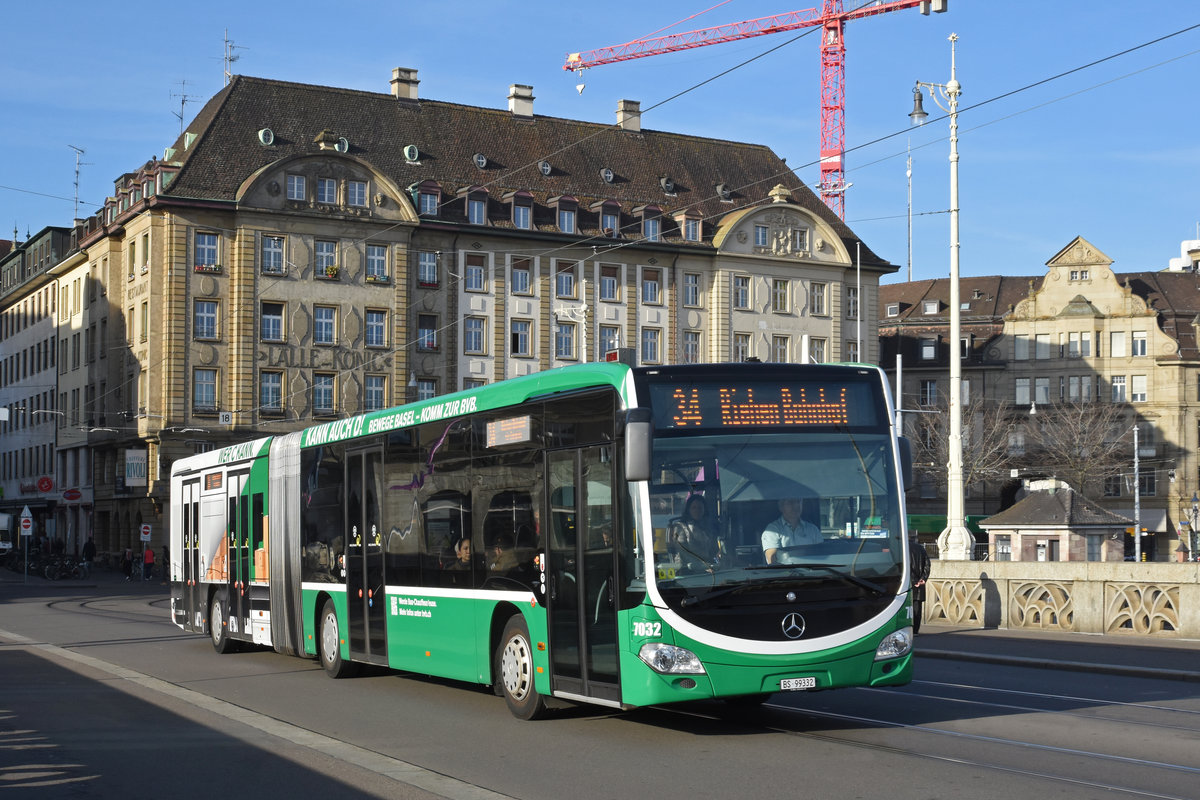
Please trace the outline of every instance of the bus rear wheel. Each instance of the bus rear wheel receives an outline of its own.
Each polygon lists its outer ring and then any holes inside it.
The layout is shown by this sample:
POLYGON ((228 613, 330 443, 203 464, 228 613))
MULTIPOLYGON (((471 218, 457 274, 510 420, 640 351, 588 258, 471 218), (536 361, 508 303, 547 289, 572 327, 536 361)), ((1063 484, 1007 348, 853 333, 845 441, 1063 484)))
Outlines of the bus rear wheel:
POLYGON ((336 679, 352 677, 357 673, 358 664, 341 658, 341 639, 338 618, 336 608, 332 600, 326 600, 320 618, 319 642, 320 648, 320 659, 323 667, 329 676, 336 679))
POLYGON ((226 600, 223 592, 218 592, 213 598, 210 607, 210 637, 215 651, 220 654, 227 654, 233 652, 237 649, 237 644, 230 636, 226 622, 226 600))
POLYGON ((544 716, 546 709, 544 698, 534 688, 534 667, 529 632, 523 618, 518 614, 508 620, 495 656, 495 670, 496 680, 512 714, 520 719, 531 720, 544 716))

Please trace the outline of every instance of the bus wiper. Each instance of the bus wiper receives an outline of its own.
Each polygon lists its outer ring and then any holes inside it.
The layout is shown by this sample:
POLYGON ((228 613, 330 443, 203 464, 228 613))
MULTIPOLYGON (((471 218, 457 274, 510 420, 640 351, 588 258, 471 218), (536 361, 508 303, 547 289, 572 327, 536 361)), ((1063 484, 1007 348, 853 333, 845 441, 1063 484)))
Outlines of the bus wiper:
POLYGON ((888 593, 880 586, 873 582, 853 575, 847 574, 836 568, 824 564, 812 563, 775 563, 766 565, 754 565, 746 567, 747 570, 770 570, 798 568, 821 570, 833 575, 846 582, 867 590, 878 596, 883 596, 888 593))
POLYGON ((714 589, 697 596, 686 596, 680 602, 680 606, 686 608, 724 596, 752 589, 758 589, 778 583, 790 583, 791 579, 775 579, 775 580, 752 583, 742 583, 722 588, 714 589))

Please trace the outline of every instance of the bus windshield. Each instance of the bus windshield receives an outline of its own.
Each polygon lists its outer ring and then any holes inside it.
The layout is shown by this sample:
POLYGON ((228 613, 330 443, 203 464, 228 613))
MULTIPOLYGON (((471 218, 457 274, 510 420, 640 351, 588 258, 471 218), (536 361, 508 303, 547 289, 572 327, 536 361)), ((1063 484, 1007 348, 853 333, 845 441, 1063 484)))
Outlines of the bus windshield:
POLYGON ((904 551, 892 440, 886 432, 859 432, 831 429, 798 433, 783 432, 717 433, 658 437, 654 443, 654 460, 649 487, 653 532, 654 574, 663 600, 680 612, 703 605, 732 606, 765 602, 759 590, 769 587, 782 599, 788 591, 820 590, 827 599, 881 599, 899 589, 904 551))

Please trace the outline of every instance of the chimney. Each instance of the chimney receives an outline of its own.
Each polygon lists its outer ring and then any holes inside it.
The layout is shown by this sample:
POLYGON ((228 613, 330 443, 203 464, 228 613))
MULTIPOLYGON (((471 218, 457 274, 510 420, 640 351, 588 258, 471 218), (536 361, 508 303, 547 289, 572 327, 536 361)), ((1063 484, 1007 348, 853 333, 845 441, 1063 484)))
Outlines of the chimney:
POLYGON ((418 97, 418 85, 417 70, 408 68, 395 68, 390 82, 392 95, 398 99, 416 101, 418 97))
POLYGON ((533 99, 532 86, 516 84, 511 84, 508 96, 508 109, 514 116, 527 117, 533 117, 533 99))
POLYGON ((617 116, 617 124, 621 129, 634 132, 640 132, 641 128, 640 121, 640 101, 622 99, 618 101, 617 116))

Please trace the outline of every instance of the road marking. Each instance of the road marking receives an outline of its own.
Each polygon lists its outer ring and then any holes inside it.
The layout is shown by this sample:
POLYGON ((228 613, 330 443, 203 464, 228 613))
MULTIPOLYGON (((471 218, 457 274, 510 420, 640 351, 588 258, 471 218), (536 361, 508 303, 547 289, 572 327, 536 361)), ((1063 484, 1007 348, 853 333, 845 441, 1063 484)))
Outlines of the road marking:
POLYGON ((181 686, 68 649, 33 640, 16 633, 0 629, 0 639, 84 665, 152 691, 165 695, 284 740, 389 778, 453 800, 512 800, 511 796, 502 794, 422 768, 416 765, 271 718, 250 710, 181 686))

